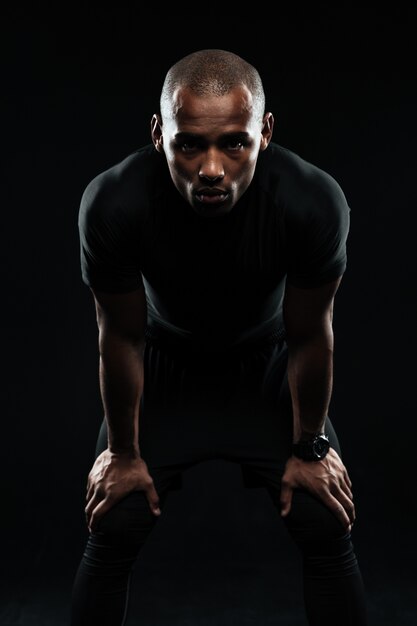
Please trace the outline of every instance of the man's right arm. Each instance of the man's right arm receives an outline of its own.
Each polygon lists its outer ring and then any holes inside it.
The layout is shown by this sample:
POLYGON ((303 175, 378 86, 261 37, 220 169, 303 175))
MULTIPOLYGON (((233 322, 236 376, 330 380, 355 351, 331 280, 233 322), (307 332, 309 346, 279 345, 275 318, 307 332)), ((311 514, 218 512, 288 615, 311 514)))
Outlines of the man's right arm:
POLYGON ((139 410, 143 387, 143 356, 145 341, 146 311, 146 299, 143 284, 139 289, 126 293, 105 293, 92 289, 95 302, 99 335, 99 348, 100 360, 99 369, 100 387, 108 433, 108 448, 98 456, 88 476, 86 506, 85 510, 89 529, 94 530, 100 517, 119 500, 132 491, 144 490, 153 514, 159 515, 159 499, 145 461, 141 458, 138 440, 139 424, 139 410))

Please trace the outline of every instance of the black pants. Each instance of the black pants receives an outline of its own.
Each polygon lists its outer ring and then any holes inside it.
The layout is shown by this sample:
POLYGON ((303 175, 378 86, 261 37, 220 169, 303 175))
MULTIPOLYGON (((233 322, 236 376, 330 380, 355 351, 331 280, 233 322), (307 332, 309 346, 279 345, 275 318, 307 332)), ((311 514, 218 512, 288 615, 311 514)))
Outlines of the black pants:
MULTIPOLYGON (((224 459, 240 464, 245 487, 265 486, 279 512, 280 483, 286 460, 291 453, 292 433, 292 408, 286 375, 287 353, 285 341, 278 336, 255 349, 219 354, 197 353, 156 338, 147 340, 145 352, 145 384, 141 402, 139 434, 141 455, 147 463, 159 495, 162 512, 168 491, 181 487, 182 472, 194 464, 209 459, 224 459)), ((318 500, 302 489, 294 493, 291 512, 284 520, 290 535, 301 551, 303 559, 303 583, 306 613, 311 626, 362 626, 366 624, 364 591, 360 572, 350 537, 333 514, 318 500)), ((90 535, 74 581, 71 626, 122 626, 126 615, 130 575, 138 554, 158 519, 151 512, 143 491, 130 494, 104 515, 96 531, 90 535)), ((331 423, 327 418, 326 429, 333 447, 340 453, 340 446, 331 423)), ((106 427, 103 421, 97 444, 96 455, 106 448, 106 427)))

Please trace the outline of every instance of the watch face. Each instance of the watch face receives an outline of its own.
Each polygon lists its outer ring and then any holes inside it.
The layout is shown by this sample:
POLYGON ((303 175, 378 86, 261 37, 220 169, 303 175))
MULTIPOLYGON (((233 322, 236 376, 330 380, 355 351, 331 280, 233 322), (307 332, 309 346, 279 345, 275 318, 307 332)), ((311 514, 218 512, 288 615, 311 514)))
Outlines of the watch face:
POLYGON ((322 434, 314 436, 312 439, 305 441, 301 441, 293 445, 293 453, 298 457, 306 461, 318 461, 324 458, 328 451, 330 446, 328 437, 322 434))
POLYGON ((327 453, 329 449, 329 442, 327 437, 323 436, 318 436, 320 437, 317 437, 314 443, 314 452, 319 459, 323 458, 327 453))

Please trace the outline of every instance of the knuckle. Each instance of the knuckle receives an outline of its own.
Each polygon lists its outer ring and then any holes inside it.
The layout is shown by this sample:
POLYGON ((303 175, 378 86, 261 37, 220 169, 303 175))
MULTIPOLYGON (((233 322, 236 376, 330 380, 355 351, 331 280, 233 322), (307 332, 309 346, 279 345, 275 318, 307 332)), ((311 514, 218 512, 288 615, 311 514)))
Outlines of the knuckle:
POLYGON ((329 493, 329 489, 326 485, 320 484, 317 489, 317 493, 322 496, 325 497, 327 497, 329 493))

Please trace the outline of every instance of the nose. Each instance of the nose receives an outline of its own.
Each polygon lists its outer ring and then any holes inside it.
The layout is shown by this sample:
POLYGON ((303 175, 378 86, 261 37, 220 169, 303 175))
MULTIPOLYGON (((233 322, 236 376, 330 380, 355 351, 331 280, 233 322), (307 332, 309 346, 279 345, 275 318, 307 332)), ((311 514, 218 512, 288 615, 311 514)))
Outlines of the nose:
POLYGON ((224 178, 224 169, 222 161, 221 156, 216 150, 208 150, 205 154, 199 170, 199 177, 208 181, 213 182, 224 178))

